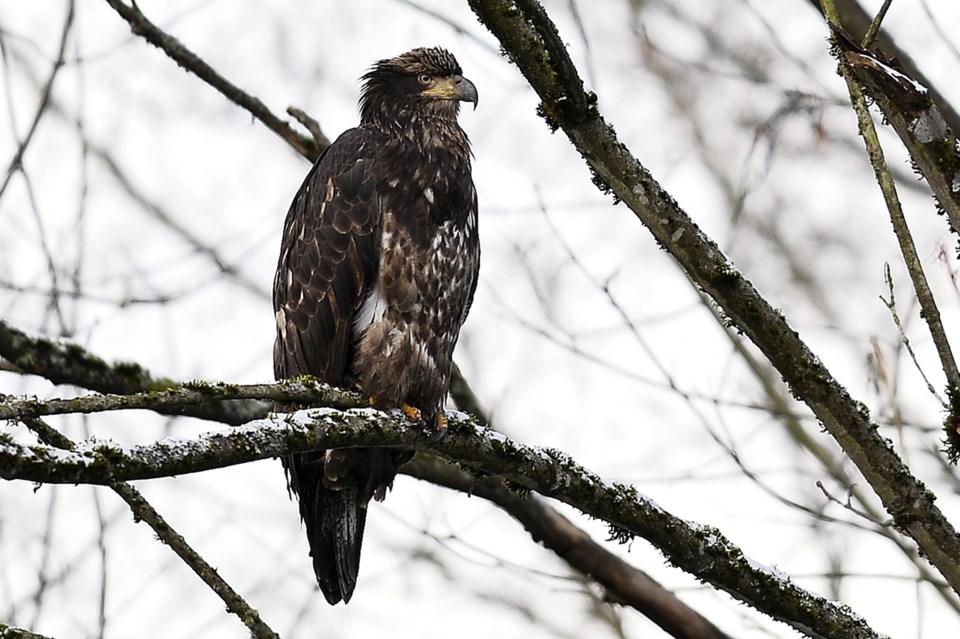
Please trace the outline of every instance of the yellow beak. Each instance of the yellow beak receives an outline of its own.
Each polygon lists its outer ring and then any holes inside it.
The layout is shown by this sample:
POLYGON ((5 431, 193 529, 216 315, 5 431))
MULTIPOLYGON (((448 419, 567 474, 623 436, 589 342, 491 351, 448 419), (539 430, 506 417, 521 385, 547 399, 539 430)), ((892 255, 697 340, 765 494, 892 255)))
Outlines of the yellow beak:
POLYGON ((478 94, 475 85, 469 80, 459 75, 437 78, 433 85, 422 92, 424 94, 443 99, 464 101, 473 103, 475 109, 478 102, 478 94))

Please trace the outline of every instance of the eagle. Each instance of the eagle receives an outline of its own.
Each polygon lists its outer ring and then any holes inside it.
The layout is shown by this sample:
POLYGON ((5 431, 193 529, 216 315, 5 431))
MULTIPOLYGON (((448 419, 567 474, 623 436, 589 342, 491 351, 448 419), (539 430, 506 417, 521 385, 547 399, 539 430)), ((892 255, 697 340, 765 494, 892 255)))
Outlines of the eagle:
MULTIPOLYGON (((470 142, 457 120, 461 102, 477 103, 479 94, 452 54, 441 48, 420 48, 375 63, 361 79, 360 125, 341 134, 315 162, 292 202, 285 221, 272 296, 277 328, 273 368, 277 379, 311 375, 328 384, 359 390, 380 409, 398 409, 438 434, 447 426, 442 410, 449 388, 454 347, 473 300, 479 271, 478 202, 472 175, 470 142)), ((282 459, 291 492, 297 496, 319 587, 330 605, 351 600, 356 584, 368 502, 383 500, 398 470, 414 453, 385 448, 352 448, 292 454, 282 459)))

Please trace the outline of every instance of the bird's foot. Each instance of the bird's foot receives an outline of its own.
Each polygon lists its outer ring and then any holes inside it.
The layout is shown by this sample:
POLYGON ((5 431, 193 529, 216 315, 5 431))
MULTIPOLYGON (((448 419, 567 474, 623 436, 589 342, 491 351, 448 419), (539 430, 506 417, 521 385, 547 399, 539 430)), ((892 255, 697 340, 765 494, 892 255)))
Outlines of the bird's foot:
POLYGON ((448 422, 441 409, 436 414, 430 425, 432 426, 430 435, 431 435, 430 439, 435 442, 440 442, 446 437, 449 431, 448 426, 448 422))
POLYGON ((409 405, 405 403, 400 403, 399 408, 409 420, 413 422, 420 422, 422 417, 421 412, 418 408, 409 405))

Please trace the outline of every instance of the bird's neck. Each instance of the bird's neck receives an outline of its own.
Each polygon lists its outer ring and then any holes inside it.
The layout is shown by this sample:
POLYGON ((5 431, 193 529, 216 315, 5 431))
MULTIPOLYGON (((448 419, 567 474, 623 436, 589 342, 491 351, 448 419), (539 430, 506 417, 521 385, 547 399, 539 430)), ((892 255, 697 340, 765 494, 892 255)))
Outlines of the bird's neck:
POLYGON ((372 121, 363 123, 375 128, 388 137, 406 146, 411 145, 416 146, 424 155, 432 155, 439 149, 470 156, 470 145, 466 134, 457 122, 455 109, 448 112, 419 110, 403 111, 382 112, 372 121))

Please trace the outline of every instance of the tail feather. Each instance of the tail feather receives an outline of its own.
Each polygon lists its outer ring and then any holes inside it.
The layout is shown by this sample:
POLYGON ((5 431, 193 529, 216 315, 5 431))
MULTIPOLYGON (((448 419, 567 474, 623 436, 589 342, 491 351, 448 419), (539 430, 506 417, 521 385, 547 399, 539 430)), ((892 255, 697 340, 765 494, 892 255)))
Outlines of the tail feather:
POLYGON ((320 486, 317 500, 319 509, 313 519, 305 519, 314 570, 321 590, 329 603, 349 602, 357 582, 366 512, 366 507, 360 505, 356 488, 348 487, 338 490, 333 490, 320 486))
POLYGON ((298 496, 300 514, 305 526, 317 582, 327 601, 332 605, 341 602, 348 603, 356 586, 368 504, 371 499, 381 500, 392 482, 398 467, 413 455, 408 451, 399 452, 387 449, 340 449, 328 459, 324 451, 292 455, 281 459, 288 475, 289 488, 298 496))

